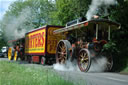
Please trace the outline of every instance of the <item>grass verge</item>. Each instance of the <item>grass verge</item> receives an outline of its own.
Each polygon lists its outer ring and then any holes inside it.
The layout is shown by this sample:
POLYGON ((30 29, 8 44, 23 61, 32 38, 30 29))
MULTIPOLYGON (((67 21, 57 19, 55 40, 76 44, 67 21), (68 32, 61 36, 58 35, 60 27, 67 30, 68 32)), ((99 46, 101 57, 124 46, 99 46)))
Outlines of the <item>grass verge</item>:
POLYGON ((29 66, 31 67, 22 65, 12 62, 4 61, 0 61, 0 85, 72 85, 74 84, 68 81, 64 80, 57 75, 51 71, 50 71, 47 69, 42 68, 38 68, 38 69, 31 66, 29 66))
POLYGON ((126 68, 121 71, 121 72, 125 72, 126 74, 126 71, 128 75, 128 65, 126 68))

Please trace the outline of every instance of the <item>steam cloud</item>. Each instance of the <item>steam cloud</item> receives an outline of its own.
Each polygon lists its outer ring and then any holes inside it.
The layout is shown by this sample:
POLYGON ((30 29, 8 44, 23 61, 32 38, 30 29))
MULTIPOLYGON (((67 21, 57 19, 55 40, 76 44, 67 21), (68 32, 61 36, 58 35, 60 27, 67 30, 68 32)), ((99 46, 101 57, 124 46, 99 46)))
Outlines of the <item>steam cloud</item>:
POLYGON ((5 21, 6 26, 4 30, 5 32, 5 36, 7 41, 10 40, 12 40, 24 37, 26 32, 29 30, 34 28, 34 25, 32 24, 32 20, 34 16, 32 14, 31 7, 30 9, 29 7, 24 9, 20 12, 19 16, 15 17, 17 16, 9 16, 8 22, 6 23, 5 21))
POLYGON ((72 63, 69 59, 68 61, 67 59, 66 64, 61 64, 57 63, 53 65, 53 68, 60 71, 80 71, 77 65, 77 61, 75 59, 72 63))
MULTIPOLYGON (((105 56, 101 56, 93 57, 90 55, 89 55, 91 58, 91 64, 90 68, 88 72, 101 72, 105 71, 107 64, 107 60, 105 56)), ((75 60, 72 62, 69 60, 67 60, 65 64, 61 64, 57 63, 53 65, 53 67, 55 70, 64 71, 80 71, 80 70, 77 64, 77 60, 75 60)), ((87 52, 89 52, 88 50, 87 52)))
POLYGON ((102 6, 103 5, 104 5, 105 13, 107 8, 107 7, 111 5, 113 5, 117 3, 116 0, 92 0, 90 7, 89 5, 89 10, 87 12, 86 16, 89 21, 92 17, 94 15, 98 13, 98 8, 102 6))
POLYGON ((107 61, 106 57, 102 56, 103 57, 98 57, 94 59, 92 59, 92 60, 90 68, 88 72, 101 72, 105 71, 107 63, 107 61))

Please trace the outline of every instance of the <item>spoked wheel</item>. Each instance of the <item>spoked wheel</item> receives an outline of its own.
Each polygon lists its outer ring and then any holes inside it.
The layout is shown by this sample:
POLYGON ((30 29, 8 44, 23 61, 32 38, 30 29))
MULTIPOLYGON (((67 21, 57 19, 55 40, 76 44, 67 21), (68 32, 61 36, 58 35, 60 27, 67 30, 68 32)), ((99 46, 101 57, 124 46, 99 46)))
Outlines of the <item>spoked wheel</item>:
POLYGON ((83 72, 87 72, 89 70, 91 63, 90 57, 89 53, 87 49, 81 49, 78 56, 78 65, 79 69, 83 72))
POLYGON ((59 41, 59 42, 57 46, 56 53, 56 62, 59 63, 64 64, 66 60, 67 60, 70 55, 69 47, 70 49, 71 47, 71 45, 69 41, 67 40, 63 40, 59 41))
POLYGON ((106 71, 111 71, 111 70, 113 66, 113 60, 112 55, 110 55, 106 57, 107 59, 107 63, 105 72, 106 71))
POLYGON ((11 60, 13 59, 12 54, 12 49, 11 46, 8 50, 8 59, 11 60))
POLYGON ((18 59, 18 51, 15 51, 14 54, 14 60, 17 61, 18 59))
POLYGON ((45 57, 42 57, 41 60, 41 64, 44 65, 45 65, 45 57))

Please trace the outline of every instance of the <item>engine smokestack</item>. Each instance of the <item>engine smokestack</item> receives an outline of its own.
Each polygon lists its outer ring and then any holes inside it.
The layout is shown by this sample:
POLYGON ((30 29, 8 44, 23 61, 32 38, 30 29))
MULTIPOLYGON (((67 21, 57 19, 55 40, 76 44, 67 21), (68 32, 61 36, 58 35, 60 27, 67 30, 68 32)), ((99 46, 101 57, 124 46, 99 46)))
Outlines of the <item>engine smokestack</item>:
POLYGON ((93 19, 91 18, 99 12, 99 10, 98 9, 102 6, 104 6, 104 14, 107 13, 107 8, 111 5, 113 5, 117 3, 117 1, 115 0, 92 0, 91 5, 90 4, 89 9, 86 14, 87 20, 93 19))

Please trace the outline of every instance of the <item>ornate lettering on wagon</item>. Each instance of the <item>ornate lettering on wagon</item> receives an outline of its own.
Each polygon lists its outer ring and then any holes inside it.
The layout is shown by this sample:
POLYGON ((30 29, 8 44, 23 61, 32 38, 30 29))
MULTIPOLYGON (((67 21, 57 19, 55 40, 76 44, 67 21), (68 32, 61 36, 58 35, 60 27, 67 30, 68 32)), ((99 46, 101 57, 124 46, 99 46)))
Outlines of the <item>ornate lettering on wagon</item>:
POLYGON ((48 29, 48 33, 47 36, 48 34, 47 41, 47 52, 51 54, 55 54, 56 53, 56 49, 57 43, 58 43, 61 38, 62 40, 63 35, 59 34, 53 34, 53 31, 60 28, 55 27, 51 27, 48 29))
POLYGON ((26 45, 27 45, 26 47, 27 49, 26 50, 27 54, 28 52, 31 53, 44 53, 45 51, 45 36, 46 38, 45 33, 45 29, 43 29, 30 33, 27 35, 29 37, 25 40, 27 40, 26 45))

